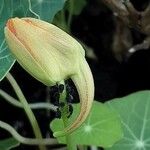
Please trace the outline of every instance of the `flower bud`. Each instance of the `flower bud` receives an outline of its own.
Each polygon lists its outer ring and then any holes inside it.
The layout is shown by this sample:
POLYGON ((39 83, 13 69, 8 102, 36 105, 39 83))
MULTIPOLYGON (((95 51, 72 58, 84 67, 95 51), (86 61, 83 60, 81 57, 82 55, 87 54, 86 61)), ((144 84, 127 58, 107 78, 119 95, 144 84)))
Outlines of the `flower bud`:
POLYGON ((83 123, 89 113, 92 104, 94 93, 94 87, 93 78, 89 67, 85 59, 85 53, 81 45, 73 38, 65 32, 53 25, 43 21, 37 19, 31 18, 23 18, 21 19, 17 18, 9 19, 5 28, 5 33, 6 41, 10 49, 14 56, 23 68, 28 72, 35 78, 46 85, 51 86, 66 79, 71 78, 75 84, 80 98, 81 106, 81 110, 78 117, 76 119, 71 125, 62 131, 55 133, 54 132, 54 136, 62 136, 68 133, 71 133, 83 123))

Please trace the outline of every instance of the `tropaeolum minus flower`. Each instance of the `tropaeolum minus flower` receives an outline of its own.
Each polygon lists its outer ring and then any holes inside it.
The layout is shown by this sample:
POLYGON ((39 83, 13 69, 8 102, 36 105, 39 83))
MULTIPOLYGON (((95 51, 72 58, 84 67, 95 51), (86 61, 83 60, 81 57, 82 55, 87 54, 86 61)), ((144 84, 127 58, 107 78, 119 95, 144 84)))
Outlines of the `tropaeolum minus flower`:
POLYGON ((73 123, 62 131, 54 132, 54 137, 63 136, 72 132, 79 127, 80 127, 87 117, 90 111, 92 104, 94 96, 94 86, 93 77, 90 69, 85 59, 85 52, 81 45, 73 38, 65 32, 53 25, 44 21, 32 18, 13 18, 8 20, 5 29, 5 33, 6 41, 10 49, 14 56, 23 68, 38 80, 45 84, 45 85, 50 86, 54 85, 66 79, 71 78, 75 85, 77 89, 79 95, 81 106, 79 114, 73 123))

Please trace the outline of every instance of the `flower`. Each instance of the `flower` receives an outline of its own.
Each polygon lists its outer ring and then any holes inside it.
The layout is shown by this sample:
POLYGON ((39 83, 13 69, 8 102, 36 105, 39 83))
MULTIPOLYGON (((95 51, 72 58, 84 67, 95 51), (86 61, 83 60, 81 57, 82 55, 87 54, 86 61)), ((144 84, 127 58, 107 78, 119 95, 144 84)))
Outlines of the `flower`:
POLYGON ((75 85, 79 94, 80 101, 81 105, 81 110, 78 116, 74 122, 69 126, 64 129, 64 131, 59 131, 53 134, 56 136, 62 136, 72 132, 80 126, 85 120, 89 113, 91 108, 94 95, 94 86, 92 74, 90 69, 85 59, 85 54, 84 50, 80 44, 73 38, 65 32, 53 25, 44 21, 32 18, 13 18, 8 20, 5 29, 5 33, 6 41, 12 53, 17 60, 24 69, 28 72, 35 78, 47 86, 51 86, 66 79, 71 78, 75 85))

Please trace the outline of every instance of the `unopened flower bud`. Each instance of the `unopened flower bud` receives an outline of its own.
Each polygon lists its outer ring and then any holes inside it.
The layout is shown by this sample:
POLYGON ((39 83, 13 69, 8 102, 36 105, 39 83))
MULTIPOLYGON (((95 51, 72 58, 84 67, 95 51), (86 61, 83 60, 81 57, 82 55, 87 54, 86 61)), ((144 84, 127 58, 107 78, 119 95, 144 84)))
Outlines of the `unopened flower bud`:
POLYGON ((38 80, 45 84, 45 85, 50 86, 54 85, 66 79, 71 78, 75 84, 79 94, 81 105, 81 110, 79 115, 73 123, 63 131, 61 131, 54 133, 54 136, 62 136, 68 133, 71 133, 83 123, 89 113, 92 103, 94 95, 94 87, 93 78, 89 67, 85 59, 85 53, 81 45, 73 38, 65 32, 55 26, 51 24, 37 19, 31 18, 23 18, 21 19, 17 18, 9 19, 5 28, 5 33, 6 41, 11 51, 15 57, 22 67, 34 77, 38 80))

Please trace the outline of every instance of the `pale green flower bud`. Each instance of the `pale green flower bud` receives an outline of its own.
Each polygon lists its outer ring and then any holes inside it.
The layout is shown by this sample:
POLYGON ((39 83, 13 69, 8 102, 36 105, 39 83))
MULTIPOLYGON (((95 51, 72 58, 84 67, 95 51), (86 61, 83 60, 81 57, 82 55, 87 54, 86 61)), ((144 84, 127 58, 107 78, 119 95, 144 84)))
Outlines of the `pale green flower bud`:
POLYGON ((22 67, 34 77, 46 85, 49 86, 53 85, 66 79, 71 78, 75 84, 79 94, 80 98, 81 106, 81 110, 79 115, 73 123, 63 131, 61 131, 54 133, 54 136, 62 136, 68 133, 71 133, 83 123, 89 113, 92 103, 94 95, 94 87, 93 78, 89 67, 85 59, 85 53, 81 45, 73 38, 65 32, 53 25, 43 21, 37 19, 31 18, 23 18, 21 19, 17 18, 9 19, 5 28, 5 33, 6 41, 11 51, 15 57, 22 67))

